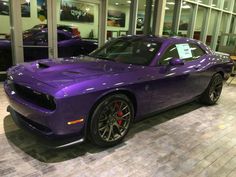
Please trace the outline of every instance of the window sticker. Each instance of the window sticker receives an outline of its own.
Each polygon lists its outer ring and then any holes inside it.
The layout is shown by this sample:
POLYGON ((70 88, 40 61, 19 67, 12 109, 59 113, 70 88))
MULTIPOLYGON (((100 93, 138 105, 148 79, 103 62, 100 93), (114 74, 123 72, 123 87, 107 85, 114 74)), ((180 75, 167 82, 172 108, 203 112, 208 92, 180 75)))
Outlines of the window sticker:
POLYGON ((176 46, 180 59, 192 58, 192 54, 191 49, 189 45, 190 44, 184 43, 186 44, 176 44, 176 46))

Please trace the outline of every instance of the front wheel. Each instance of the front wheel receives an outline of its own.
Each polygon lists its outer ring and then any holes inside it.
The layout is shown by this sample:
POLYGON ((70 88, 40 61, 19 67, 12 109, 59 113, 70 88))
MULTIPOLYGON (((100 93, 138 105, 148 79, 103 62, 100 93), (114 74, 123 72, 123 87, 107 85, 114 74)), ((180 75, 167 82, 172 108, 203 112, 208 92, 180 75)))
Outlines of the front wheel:
POLYGON ((223 79, 221 75, 221 74, 218 73, 214 75, 213 76, 210 82, 210 83, 207 88, 202 95, 200 99, 201 102, 208 105, 214 105, 218 100, 221 94, 223 86, 223 79))
POLYGON ((97 145, 105 147, 106 146, 112 146, 117 144, 121 142, 125 136, 127 134, 130 127, 131 120, 133 119, 134 113, 133 105, 131 101, 129 100, 127 96, 120 94, 115 94, 117 95, 112 95, 102 100, 95 109, 92 116, 90 124, 90 140, 97 145))

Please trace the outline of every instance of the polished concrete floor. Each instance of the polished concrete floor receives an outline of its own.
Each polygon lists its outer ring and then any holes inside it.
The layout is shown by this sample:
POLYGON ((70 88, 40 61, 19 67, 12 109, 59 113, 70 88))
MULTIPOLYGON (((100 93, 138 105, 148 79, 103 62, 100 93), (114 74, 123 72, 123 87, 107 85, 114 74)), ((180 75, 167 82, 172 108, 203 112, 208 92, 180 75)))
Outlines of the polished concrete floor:
POLYGON ((203 106, 196 102, 193 102, 169 111, 160 114, 135 124, 131 129, 127 137, 125 142, 115 147, 107 149, 98 148, 88 143, 78 145, 62 150, 50 150, 40 145, 32 135, 16 127, 8 113, 6 111, 7 103, 1 83, 0 86, 0 176, 25 176, 29 177, 38 176, 64 176, 89 177, 98 176, 104 177, 108 176, 117 177, 133 176, 138 177, 163 177, 192 176, 232 177, 236 177, 236 83, 229 86, 225 86, 220 100, 217 105, 208 107, 203 106))

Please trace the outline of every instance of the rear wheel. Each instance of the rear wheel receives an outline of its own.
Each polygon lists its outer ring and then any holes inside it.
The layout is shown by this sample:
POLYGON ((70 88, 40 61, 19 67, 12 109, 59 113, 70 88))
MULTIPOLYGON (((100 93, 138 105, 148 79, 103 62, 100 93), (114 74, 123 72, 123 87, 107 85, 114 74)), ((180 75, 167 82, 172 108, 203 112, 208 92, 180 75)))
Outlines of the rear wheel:
POLYGON ((90 124, 90 138, 94 144, 101 146, 112 146, 117 144, 120 143, 128 132, 130 125, 132 118, 133 120, 134 113, 133 106, 131 102, 127 97, 127 96, 120 94, 115 94, 117 95, 112 95, 102 100, 95 109, 92 116, 90 124))
POLYGON ((215 104, 218 100, 221 94, 223 85, 223 79, 221 75, 221 74, 218 73, 214 75, 213 76, 210 82, 210 83, 205 91, 202 95, 200 99, 202 103, 209 105, 211 105, 215 104))

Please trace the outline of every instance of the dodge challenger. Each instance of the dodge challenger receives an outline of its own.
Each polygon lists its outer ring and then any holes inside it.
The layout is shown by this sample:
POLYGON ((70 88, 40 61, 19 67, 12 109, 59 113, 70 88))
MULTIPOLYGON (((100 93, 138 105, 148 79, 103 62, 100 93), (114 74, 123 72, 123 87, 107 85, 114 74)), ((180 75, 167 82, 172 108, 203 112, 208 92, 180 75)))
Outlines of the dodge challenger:
POLYGON ((5 91, 10 104, 8 110, 11 114, 13 119, 17 124, 45 137, 53 139, 61 138, 71 140, 60 146, 61 147, 68 146, 89 139, 95 144, 101 146, 112 146, 121 142, 127 134, 132 122, 138 121, 147 116, 176 106, 197 99, 207 105, 214 105, 218 100, 222 91, 223 79, 227 77, 231 71, 232 67, 232 63, 228 56, 216 53, 202 43, 193 39, 174 37, 169 38, 152 36, 124 36, 108 42, 102 47, 87 55, 76 57, 52 59, 46 59, 17 65, 9 69, 7 73, 8 77, 4 85, 5 91))

